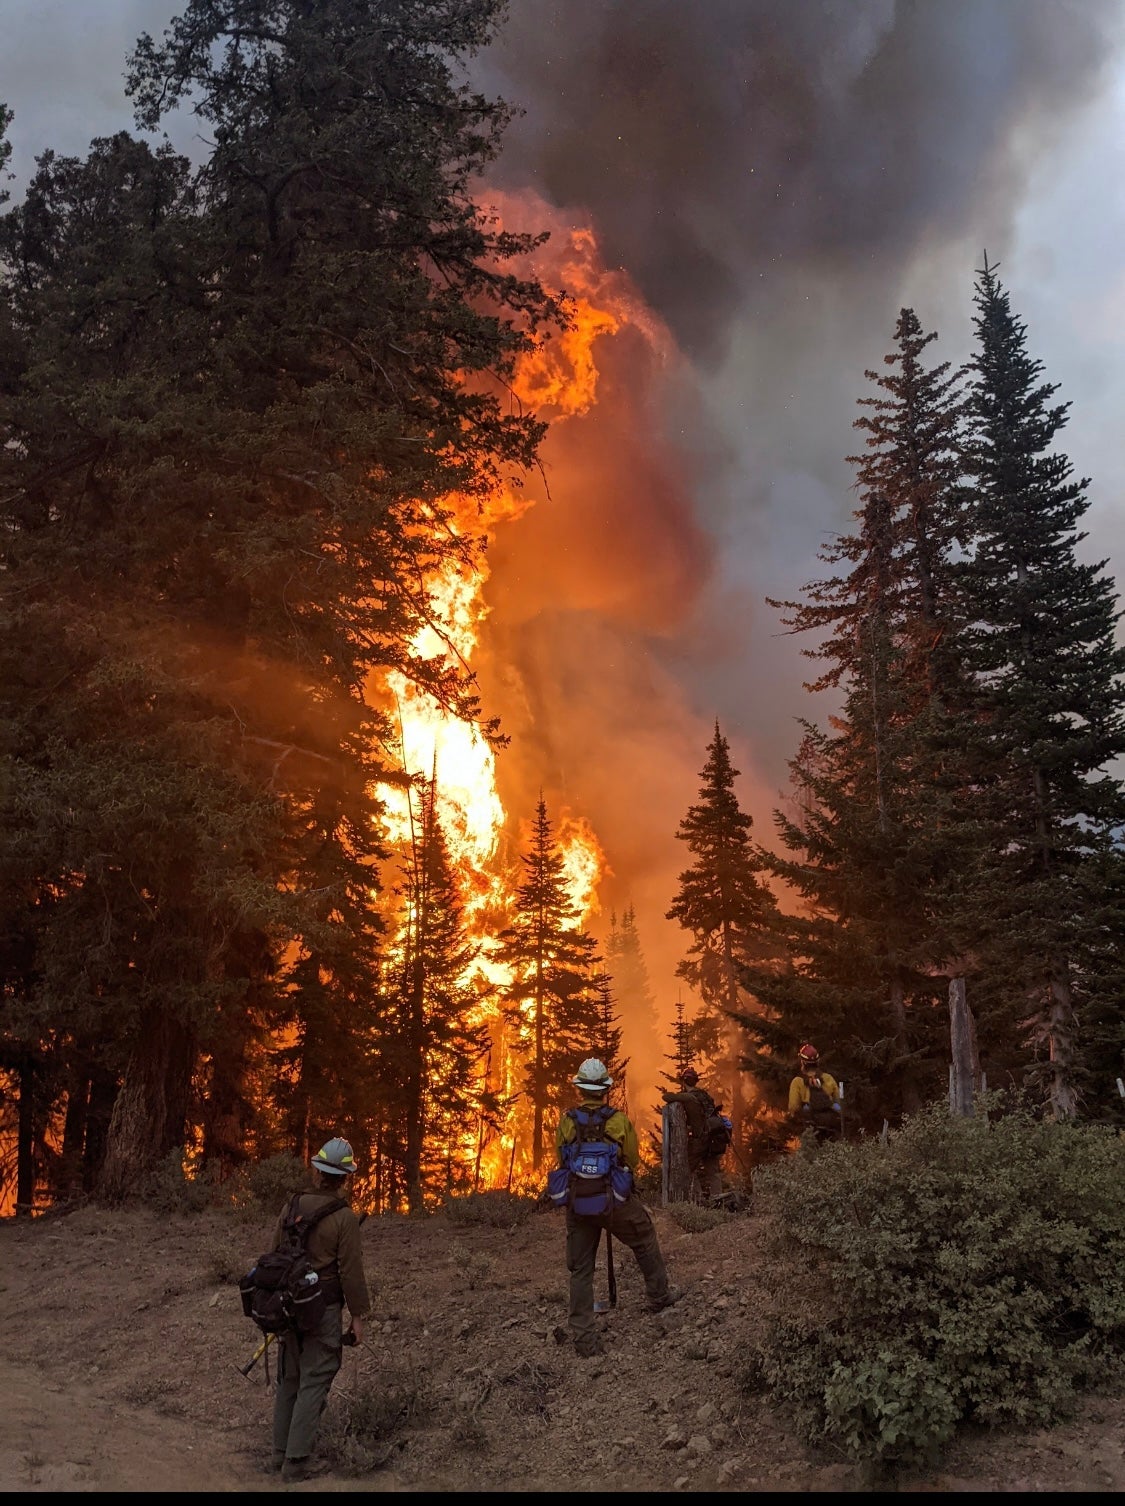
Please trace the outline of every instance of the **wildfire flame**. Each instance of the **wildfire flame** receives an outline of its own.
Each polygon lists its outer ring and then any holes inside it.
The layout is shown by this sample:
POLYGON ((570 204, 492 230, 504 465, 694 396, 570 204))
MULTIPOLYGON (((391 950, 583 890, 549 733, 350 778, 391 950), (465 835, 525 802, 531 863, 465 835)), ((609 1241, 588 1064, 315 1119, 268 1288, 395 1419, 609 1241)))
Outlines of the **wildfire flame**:
MULTIPOLYGON (((491 984, 510 982, 492 958, 497 939, 487 931, 491 918, 508 907, 521 875, 499 861, 500 840, 507 818, 496 787, 496 752, 479 730, 455 717, 401 673, 387 673, 383 689, 399 725, 403 769, 409 775, 436 779, 436 807, 458 880, 470 933, 481 949, 477 969, 491 984)), ((554 423, 578 420, 597 402, 598 370, 595 359, 596 342, 632 325, 653 336, 650 317, 620 275, 603 268, 593 231, 580 226, 557 236, 551 279, 566 287, 571 298, 571 326, 522 358, 512 386, 516 399, 554 423)), ((421 656, 471 668, 489 608, 485 596, 490 572, 482 552, 445 560, 426 583, 431 622, 416 635, 412 649, 421 656)), ((585 817, 563 811, 554 824, 569 897, 583 923, 599 910, 598 886, 608 867, 596 834, 585 817)), ((442 526, 470 545, 488 539, 498 527, 516 520, 533 503, 515 488, 501 487, 484 499, 454 495, 441 500, 442 526)), ((485 1147, 476 1140, 462 1147, 466 1161, 476 1162, 483 1185, 500 1185, 528 1171, 529 1155, 515 1155, 518 1128, 511 1123, 485 1147)), ((386 835, 393 844, 409 844, 412 829, 409 792, 391 792, 386 801, 386 835)), ((519 1064, 499 1041, 491 1059, 492 1085, 508 1096, 518 1093, 519 1064)), ((481 1004, 482 1017, 500 1025, 496 1005, 481 1004)))

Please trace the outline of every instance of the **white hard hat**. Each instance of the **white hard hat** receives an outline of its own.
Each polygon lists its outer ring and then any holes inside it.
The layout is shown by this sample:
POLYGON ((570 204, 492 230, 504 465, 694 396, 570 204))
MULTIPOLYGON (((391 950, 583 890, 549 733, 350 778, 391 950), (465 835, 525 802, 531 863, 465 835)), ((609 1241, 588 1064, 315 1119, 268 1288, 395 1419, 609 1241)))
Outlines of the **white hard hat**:
POLYGON ((311 1160, 311 1164, 315 1169, 332 1176, 346 1176, 356 1171, 352 1147, 347 1140, 340 1138, 333 1138, 326 1143, 311 1160))
POLYGON ((573 1084, 586 1091, 595 1092, 606 1092, 612 1087, 613 1081, 604 1065, 599 1059, 590 1058, 583 1061, 576 1074, 571 1080, 573 1084))

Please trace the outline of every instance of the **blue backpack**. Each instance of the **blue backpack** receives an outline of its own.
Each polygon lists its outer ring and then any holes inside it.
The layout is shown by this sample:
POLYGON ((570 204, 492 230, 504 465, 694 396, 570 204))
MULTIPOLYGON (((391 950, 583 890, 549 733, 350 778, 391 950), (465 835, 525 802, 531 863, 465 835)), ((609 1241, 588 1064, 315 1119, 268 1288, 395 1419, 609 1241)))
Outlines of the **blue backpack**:
POLYGON ((620 1145, 604 1135, 604 1126, 617 1110, 604 1104, 592 1109, 574 1108, 567 1112, 576 1128, 576 1138, 563 1146, 563 1164, 548 1174, 547 1192, 554 1207, 567 1207, 580 1216, 603 1216, 611 1212, 615 1204, 625 1202, 633 1192, 632 1172, 620 1162, 620 1145))

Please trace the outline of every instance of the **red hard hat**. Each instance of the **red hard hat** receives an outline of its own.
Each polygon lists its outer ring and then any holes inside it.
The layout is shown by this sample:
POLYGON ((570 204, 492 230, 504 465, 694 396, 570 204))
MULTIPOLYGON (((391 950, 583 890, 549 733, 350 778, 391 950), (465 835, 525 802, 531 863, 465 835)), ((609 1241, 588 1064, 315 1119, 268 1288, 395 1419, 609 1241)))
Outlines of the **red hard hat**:
POLYGON ((692 1084, 698 1083, 699 1079, 699 1073, 693 1068, 689 1066, 683 1069, 680 1073, 680 1080, 692 1084))
POLYGON ((819 1061, 819 1054, 817 1048, 811 1044, 805 1043, 800 1046, 798 1053, 798 1057, 803 1063, 814 1064, 819 1061))

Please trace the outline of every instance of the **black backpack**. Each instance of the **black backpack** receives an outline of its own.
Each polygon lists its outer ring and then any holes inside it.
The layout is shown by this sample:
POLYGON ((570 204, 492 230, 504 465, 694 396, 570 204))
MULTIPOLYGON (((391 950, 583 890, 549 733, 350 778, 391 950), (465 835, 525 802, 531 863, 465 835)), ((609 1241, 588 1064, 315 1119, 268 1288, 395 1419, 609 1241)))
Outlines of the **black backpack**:
POLYGON ((808 1087, 809 1095, 808 1106, 811 1117, 817 1118, 834 1112, 834 1104, 832 1098, 822 1087, 820 1079, 817 1078, 809 1082, 808 1087))
POLYGON ((334 1199, 306 1217, 297 1210, 302 1193, 298 1192, 290 1201, 282 1226, 282 1240, 279 1249, 262 1254, 253 1269, 239 1281, 243 1310, 264 1333, 277 1335, 292 1330, 305 1334, 316 1329, 323 1317, 328 1304, 323 1282, 313 1269, 307 1254, 308 1234, 322 1219, 348 1205, 344 1199, 334 1199))
POLYGON ((710 1159, 720 1157, 730 1148, 733 1140, 733 1125, 731 1120, 721 1113, 721 1105, 716 1105, 709 1095, 703 1090, 699 1090, 701 1095, 705 1100, 705 1117, 703 1133, 701 1139, 703 1156, 710 1159))

